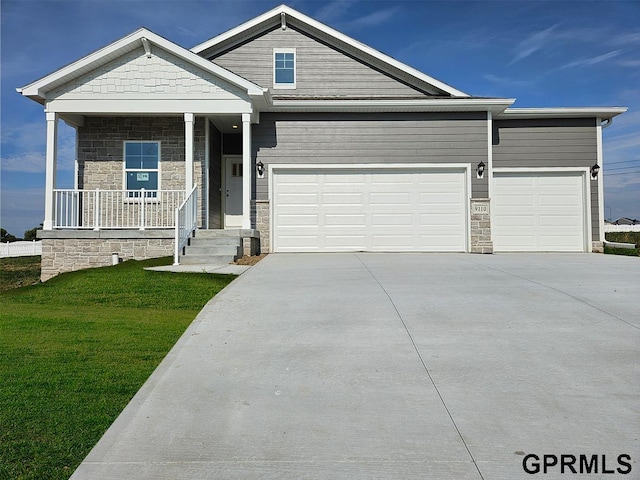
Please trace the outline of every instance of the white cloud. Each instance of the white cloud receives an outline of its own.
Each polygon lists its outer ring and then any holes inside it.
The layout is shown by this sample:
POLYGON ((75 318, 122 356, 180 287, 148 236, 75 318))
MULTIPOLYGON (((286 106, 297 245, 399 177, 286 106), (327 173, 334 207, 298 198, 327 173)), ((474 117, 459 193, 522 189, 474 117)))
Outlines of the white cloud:
POLYGON ((617 62, 618 66, 635 68, 636 67, 640 67, 640 59, 636 59, 638 60, 624 60, 617 62))
POLYGON ((573 61, 559 67, 559 70, 571 68, 592 66, 601 63, 610 59, 616 57, 622 53, 622 50, 615 50, 610 52, 593 57, 589 58, 584 58, 579 60, 573 61))
POLYGON ((554 39, 554 31, 558 28, 559 24, 556 24, 544 30, 535 33, 518 43, 515 50, 515 58, 509 63, 512 64, 526 58, 544 47, 546 44, 554 39))
POLYGON ((506 77, 502 77, 492 74, 484 74, 483 77, 486 80, 492 83, 499 85, 503 87, 526 87, 530 85, 536 81, 532 78, 528 78, 527 80, 519 80, 506 77))
POLYGON ((610 40, 611 45, 628 46, 632 46, 640 44, 640 32, 634 32, 630 33, 622 34, 617 35, 610 40))
MULTIPOLYGON (((2 156, 0 164, 3 171, 30 173, 41 173, 45 172, 46 128, 43 121, 3 127, 2 136, 2 156)), ((75 130, 59 122, 57 167, 59 171, 73 171, 75 167, 75 130)))
POLYGON ((348 23, 353 28, 369 28, 378 26, 385 23, 399 11, 399 7, 393 7, 382 10, 375 11, 363 16, 353 20, 348 23))

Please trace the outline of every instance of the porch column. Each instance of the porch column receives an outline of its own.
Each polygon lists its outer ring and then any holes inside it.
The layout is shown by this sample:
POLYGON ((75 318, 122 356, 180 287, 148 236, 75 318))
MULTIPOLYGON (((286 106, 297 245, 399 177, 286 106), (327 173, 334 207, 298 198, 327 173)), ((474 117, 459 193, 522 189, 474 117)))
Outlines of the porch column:
POLYGON ((186 171, 185 184, 185 190, 188 194, 191 190, 193 186, 193 161, 194 139, 194 113, 184 113, 185 129, 185 167, 186 171))
POLYGON ((250 114, 243 112, 242 117, 243 132, 242 136, 243 175, 243 206, 242 229, 251 229, 250 205, 251 189, 253 171, 251 167, 251 137, 250 114))
POLYGON ((52 230, 54 217, 54 191, 56 184, 57 162, 57 141, 58 119, 58 114, 53 112, 46 112, 47 129, 46 144, 46 167, 45 190, 45 216, 43 226, 43 230, 52 230))

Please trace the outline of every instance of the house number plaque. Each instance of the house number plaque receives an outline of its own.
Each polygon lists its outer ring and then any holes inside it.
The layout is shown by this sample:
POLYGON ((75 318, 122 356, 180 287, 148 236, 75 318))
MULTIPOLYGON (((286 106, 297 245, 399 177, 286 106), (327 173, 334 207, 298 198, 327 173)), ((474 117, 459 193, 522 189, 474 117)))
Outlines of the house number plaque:
POLYGON ((489 212, 489 208, 488 204, 480 203, 473 203, 472 206, 472 214, 488 214, 489 212))

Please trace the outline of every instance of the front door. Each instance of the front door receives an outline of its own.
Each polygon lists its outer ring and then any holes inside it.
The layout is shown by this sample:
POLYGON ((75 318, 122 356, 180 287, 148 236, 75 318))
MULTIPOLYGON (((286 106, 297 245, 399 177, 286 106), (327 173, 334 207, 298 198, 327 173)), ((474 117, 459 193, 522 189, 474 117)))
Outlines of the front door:
POLYGON ((225 159, 225 183, 224 187, 225 197, 225 217, 224 228, 241 228, 242 224, 243 208, 242 197, 243 173, 243 164, 241 156, 227 156, 225 159))

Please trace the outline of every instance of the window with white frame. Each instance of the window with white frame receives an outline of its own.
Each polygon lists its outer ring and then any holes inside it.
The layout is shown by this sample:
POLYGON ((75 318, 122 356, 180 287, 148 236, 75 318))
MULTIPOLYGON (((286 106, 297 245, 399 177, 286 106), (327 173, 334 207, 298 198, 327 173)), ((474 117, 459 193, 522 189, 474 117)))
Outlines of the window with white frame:
POLYGON ((127 141, 124 144, 125 188, 128 192, 127 197, 139 197, 140 193, 136 192, 143 189, 150 192, 145 194, 145 197, 156 197, 159 186, 160 154, 160 142, 152 141, 141 141, 137 142, 127 141))
POLYGON ((274 49, 274 76, 273 80, 274 88, 287 88, 292 89, 296 88, 296 49, 274 49))

